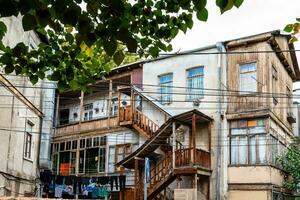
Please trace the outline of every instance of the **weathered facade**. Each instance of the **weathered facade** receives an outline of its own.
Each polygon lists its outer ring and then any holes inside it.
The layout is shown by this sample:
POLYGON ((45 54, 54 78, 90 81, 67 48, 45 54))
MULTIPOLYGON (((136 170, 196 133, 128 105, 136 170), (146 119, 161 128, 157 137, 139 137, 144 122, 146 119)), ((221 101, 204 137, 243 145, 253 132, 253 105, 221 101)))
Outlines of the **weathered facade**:
MULTIPOLYGON (((298 66, 294 52, 282 51, 283 50, 293 50, 293 45, 288 43, 289 36, 283 35, 276 31, 221 43, 171 56, 161 57, 155 60, 143 61, 114 69, 109 75, 92 86, 93 93, 85 94, 78 91, 72 91, 59 94, 57 98, 55 134, 52 147, 53 172, 56 176, 71 177, 78 180, 97 178, 96 187, 111 194, 116 199, 143 199, 145 195, 150 199, 164 198, 173 199, 275 199, 288 194, 281 188, 284 175, 276 163, 276 156, 280 154, 290 142, 294 132, 296 119, 292 107, 292 84, 300 78, 298 66), (119 189, 115 186, 114 177, 121 177, 126 175, 126 187, 119 189), (150 164, 146 174, 147 180, 147 194, 144 193, 145 162, 148 158, 150 164), (114 187, 108 189, 111 181, 114 187)), ((74 194, 78 190, 73 188, 74 194)))
MULTIPOLYGON (((39 178, 40 161, 39 158, 42 125, 43 119, 43 111, 42 107, 44 106, 43 91, 42 89, 46 83, 40 80, 34 87, 30 82, 28 77, 12 75, 3 75, 3 71, 0 77, 0 81, 1 85, 0 90, 0 104, 1 109, 0 116, 0 139, 1 143, 0 148, 0 196, 37 196, 40 183, 39 178)), ((4 44, 14 47, 17 43, 22 42, 32 48, 36 48, 40 41, 40 39, 34 31, 24 32, 22 28, 21 17, 12 17, 1 19, 7 25, 7 33, 4 38, 4 44)))
POLYGON ((272 32, 226 42, 227 51, 229 51, 227 72, 228 76, 228 89, 233 95, 228 96, 228 109, 226 115, 229 125, 229 142, 230 152, 228 162, 228 199, 240 199, 241 195, 245 199, 252 199, 253 196, 257 196, 256 199, 276 199, 277 197, 286 195, 282 189, 282 183, 284 175, 276 163, 276 158, 285 148, 289 143, 293 135, 292 124, 296 122, 296 118, 293 113, 292 108, 292 100, 293 82, 299 80, 299 68, 293 51, 289 52, 285 50, 293 50, 293 45, 288 43, 289 36, 279 34, 279 32, 272 32))

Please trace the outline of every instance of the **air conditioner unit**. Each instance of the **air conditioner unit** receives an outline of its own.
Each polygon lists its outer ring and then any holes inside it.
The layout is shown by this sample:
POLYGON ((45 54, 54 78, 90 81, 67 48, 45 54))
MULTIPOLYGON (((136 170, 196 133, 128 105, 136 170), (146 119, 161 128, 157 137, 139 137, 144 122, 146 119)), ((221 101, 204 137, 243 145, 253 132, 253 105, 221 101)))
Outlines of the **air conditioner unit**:
POLYGON ((293 114, 292 112, 288 112, 287 115, 287 119, 289 123, 296 123, 296 119, 293 114))

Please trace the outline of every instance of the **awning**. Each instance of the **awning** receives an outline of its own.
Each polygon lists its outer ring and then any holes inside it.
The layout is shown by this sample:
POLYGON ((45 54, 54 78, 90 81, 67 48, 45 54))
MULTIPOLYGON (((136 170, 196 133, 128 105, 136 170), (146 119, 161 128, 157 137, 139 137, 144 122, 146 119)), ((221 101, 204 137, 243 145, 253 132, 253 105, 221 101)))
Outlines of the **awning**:
POLYGON ((142 158, 148 157, 153 154, 154 151, 161 145, 165 144, 168 137, 169 138, 172 134, 172 123, 174 122, 190 126, 192 123, 192 117, 194 113, 196 116, 196 122, 208 122, 213 121, 213 119, 199 111, 199 110, 194 109, 189 111, 188 111, 172 117, 167 120, 150 138, 146 140, 144 144, 141 146, 134 152, 116 164, 118 166, 122 165, 123 166, 127 168, 134 168, 134 159, 135 157, 142 158))

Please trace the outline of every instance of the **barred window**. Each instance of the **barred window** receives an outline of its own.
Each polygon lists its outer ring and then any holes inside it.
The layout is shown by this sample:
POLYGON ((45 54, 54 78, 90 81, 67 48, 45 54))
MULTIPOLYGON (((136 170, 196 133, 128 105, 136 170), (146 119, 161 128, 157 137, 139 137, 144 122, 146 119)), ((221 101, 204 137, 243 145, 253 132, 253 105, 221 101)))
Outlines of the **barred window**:
POLYGON ((204 68, 202 67, 196 67, 198 68, 194 68, 187 70, 187 99, 190 100, 194 100, 200 98, 202 98, 204 94, 204 68))

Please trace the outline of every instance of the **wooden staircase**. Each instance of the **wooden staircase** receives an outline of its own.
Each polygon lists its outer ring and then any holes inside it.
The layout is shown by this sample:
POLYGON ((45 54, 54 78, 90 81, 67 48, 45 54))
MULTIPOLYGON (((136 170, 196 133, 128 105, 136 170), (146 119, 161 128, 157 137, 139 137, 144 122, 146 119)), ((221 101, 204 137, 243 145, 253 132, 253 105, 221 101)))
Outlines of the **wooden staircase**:
POLYGON ((138 110, 133 110, 132 106, 129 105, 129 106, 120 107, 119 116, 119 121, 120 125, 130 125, 135 129, 141 134, 145 136, 147 138, 151 137, 155 131, 156 132, 158 130, 159 126, 145 115, 145 114, 138 110))

